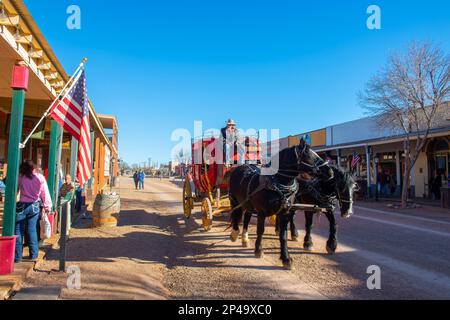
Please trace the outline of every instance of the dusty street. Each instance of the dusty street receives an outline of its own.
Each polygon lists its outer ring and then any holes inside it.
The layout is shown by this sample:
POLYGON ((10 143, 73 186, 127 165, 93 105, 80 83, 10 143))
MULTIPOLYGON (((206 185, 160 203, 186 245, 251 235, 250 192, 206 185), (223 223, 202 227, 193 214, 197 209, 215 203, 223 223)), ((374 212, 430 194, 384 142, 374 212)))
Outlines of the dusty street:
MULTIPOLYGON (((58 299, 395 299, 413 299, 450 298, 450 215, 413 213, 408 215, 358 206, 354 216, 349 220, 339 220, 339 246, 336 255, 327 255, 325 248, 328 226, 326 217, 316 217, 313 238, 314 252, 305 252, 302 247, 302 242, 289 242, 290 251, 295 261, 295 271, 285 271, 278 260, 279 244, 272 227, 267 228, 264 242, 265 254, 264 259, 256 259, 253 254, 253 242, 249 248, 242 248, 239 242, 233 243, 229 240, 228 215, 215 220, 211 232, 202 231, 199 210, 186 222, 182 215, 181 198, 181 189, 173 182, 147 179, 144 191, 134 191, 131 178, 121 177, 120 182, 120 192, 122 200, 122 211, 118 228, 90 229, 90 220, 82 220, 79 227, 73 229, 68 247, 68 265, 80 267, 81 274, 81 289, 68 289, 66 284, 68 275, 55 272, 58 266, 58 249, 50 252, 47 259, 32 275, 25 285, 26 289, 54 288, 58 299), (366 283, 368 276, 367 267, 375 264, 381 268, 381 290, 368 290, 366 283)), ((304 233, 304 217, 300 213, 296 218, 302 240, 304 233)), ((254 239, 255 231, 253 226, 249 236, 254 239)))

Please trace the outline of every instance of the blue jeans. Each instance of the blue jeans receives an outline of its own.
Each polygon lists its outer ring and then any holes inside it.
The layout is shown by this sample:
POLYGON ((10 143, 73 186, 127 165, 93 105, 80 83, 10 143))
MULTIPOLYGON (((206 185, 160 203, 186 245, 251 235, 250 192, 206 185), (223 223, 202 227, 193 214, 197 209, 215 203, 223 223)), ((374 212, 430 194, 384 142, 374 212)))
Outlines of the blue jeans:
POLYGON ((144 187, 144 181, 143 180, 139 180, 139 189, 142 189, 143 191, 144 187))
POLYGON ((23 254, 23 239, 25 235, 25 226, 27 231, 29 249, 30 251, 30 258, 35 259, 38 257, 39 249, 37 229, 37 225, 39 220, 40 214, 40 205, 39 201, 34 203, 22 203, 23 207, 23 211, 17 212, 16 217, 15 234, 17 237, 16 241, 15 256, 15 262, 21 262, 23 254))
POLYGON ((76 204, 75 208, 76 212, 80 212, 84 203, 82 195, 82 191, 81 189, 77 189, 76 192, 76 204))

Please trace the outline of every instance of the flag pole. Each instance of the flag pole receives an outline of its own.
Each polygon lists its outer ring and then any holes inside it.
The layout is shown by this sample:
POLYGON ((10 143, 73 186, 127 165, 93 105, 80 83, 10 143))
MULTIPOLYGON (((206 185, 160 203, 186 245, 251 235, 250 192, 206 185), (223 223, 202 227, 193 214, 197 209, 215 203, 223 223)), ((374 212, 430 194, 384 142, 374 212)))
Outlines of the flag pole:
POLYGON ((26 138, 19 146, 20 149, 24 149, 28 141, 38 128, 46 117, 48 116, 50 112, 53 108, 55 103, 60 100, 60 99, 64 92, 64 94, 63 99, 65 97, 68 90, 66 90, 69 86, 69 89, 73 86, 71 85, 76 82, 74 78, 78 78, 78 74, 79 72, 87 61, 87 58, 83 58, 82 62, 79 65, 75 71, 72 76, 60 92, 43 115, 35 126, 26 138))

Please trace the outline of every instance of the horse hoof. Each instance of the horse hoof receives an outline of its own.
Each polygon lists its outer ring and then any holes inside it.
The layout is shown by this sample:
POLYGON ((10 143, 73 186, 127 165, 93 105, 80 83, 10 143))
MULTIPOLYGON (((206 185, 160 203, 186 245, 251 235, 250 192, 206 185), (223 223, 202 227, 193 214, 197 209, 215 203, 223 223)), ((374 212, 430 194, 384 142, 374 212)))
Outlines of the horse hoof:
POLYGON ((304 244, 303 246, 304 250, 309 251, 309 252, 313 251, 313 244, 304 244))
POLYGON ((296 236, 293 236, 291 240, 293 241, 291 242, 298 242, 299 240, 300 239, 296 236))
POLYGON ((230 239, 232 242, 236 242, 238 240, 239 236, 239 231, 235 231, 233 230, 230 235, 230 239))
POLYGON ((255 251, 255 257, 258 258, 263 258, 264 256, 264 252, 262 251, 255 251))
POLYGON ((334 254, 335 254, 336 248, 333 248, 327 245, 326 247, 327 253, 331 255, 334 254))
POLYGON ((295 270, 292 259, 287 260, 289 261, 283 261, 283 268, 286 270, 295 270))
POLYGON ((242 241, 242 247, 247 248, 249 245, 249 241, 242 241))

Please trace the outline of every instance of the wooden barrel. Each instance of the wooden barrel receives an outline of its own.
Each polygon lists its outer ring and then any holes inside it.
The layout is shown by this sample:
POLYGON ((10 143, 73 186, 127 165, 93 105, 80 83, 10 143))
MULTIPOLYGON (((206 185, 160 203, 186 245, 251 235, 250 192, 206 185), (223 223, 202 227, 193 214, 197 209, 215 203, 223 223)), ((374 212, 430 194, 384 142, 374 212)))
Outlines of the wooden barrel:
POLYGON ((93 227, 113 227, 117 226, 120 210, 120 196, 118 195, 99 194, 97 195, 94 203, 92 212, 93 222, 93 227))

